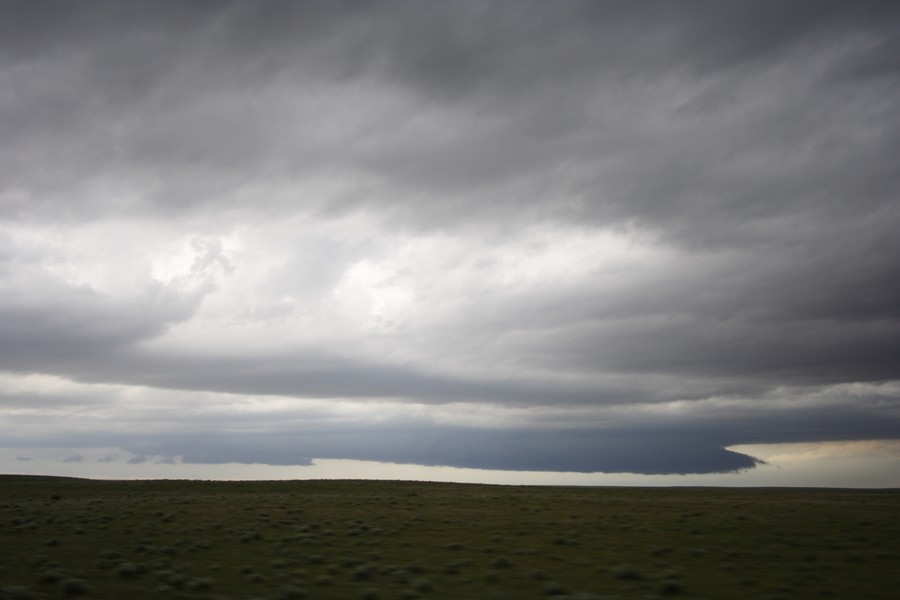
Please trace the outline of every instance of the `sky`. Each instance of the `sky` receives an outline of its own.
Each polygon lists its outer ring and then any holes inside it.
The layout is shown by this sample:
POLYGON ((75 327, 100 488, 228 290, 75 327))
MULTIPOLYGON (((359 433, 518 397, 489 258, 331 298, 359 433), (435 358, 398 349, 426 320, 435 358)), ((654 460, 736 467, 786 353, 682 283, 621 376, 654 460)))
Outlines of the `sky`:
POLYGON ((900 488, 900 7, 889 1, 453 1, 87 1, 1 0, 0 5, 0 471, 100 476, 327 477, 437 478, 521 483, 686 482, 900 488))

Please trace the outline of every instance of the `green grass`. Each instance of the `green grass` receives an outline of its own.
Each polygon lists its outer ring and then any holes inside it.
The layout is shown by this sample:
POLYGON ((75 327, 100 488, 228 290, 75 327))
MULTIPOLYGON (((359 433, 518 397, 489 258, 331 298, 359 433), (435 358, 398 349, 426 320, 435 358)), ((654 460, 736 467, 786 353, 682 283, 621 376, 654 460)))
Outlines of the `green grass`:
POLYGON ((836 490, 526 487, 375 481, 221 482, 174 481, 100 481, 48 477, 0 476, 0 598, 92 598, 353 599, 702 598, 711 599, 895 598, 900 591, 900 493, 836 490))

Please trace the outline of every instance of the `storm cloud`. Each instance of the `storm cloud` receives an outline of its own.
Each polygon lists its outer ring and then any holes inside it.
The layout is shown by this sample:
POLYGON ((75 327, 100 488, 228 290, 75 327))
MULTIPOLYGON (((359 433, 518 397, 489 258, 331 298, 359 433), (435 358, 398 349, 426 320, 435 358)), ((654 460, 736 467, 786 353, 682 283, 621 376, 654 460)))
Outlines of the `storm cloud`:
POLYGON ((0 4, 0 417, 6 447, 121 448, 138 456, 211 463, 307 464, 318 457, 499 469, 668 473, 722 472, 753 468, 755 460, 724 449, 742 443, 893 439, 900 438, 900 101, 900 7, 894 2, 355 2, 10 1, 0 4))

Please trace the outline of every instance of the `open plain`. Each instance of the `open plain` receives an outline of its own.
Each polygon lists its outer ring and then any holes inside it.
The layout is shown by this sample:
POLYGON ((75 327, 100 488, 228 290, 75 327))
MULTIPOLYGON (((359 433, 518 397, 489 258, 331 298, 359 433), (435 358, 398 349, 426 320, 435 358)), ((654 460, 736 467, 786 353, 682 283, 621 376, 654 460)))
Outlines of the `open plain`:
POLYGON ((893 491, 773 489, 525 487, 390 481, 303 481, 225 482, 172 480, 114 481, 11 475, 0 478, 0 599, 84 598, 361 599, 691 598, 696 599, 895 598, 900 591, 900 493, 893 491))

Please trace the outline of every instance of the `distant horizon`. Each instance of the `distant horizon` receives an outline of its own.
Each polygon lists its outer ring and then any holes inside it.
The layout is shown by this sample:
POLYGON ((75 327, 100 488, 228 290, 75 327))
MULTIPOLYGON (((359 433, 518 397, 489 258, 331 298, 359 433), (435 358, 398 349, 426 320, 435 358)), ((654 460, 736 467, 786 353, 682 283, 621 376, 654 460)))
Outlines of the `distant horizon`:
POLYGON ((528 484, 463 482, 436 480, 359 478, 333 479, 213 479, 171 478, 135 479, 110 479, 106 478, 16 473, 0 473, 0 477, 28 477, 54 479, 69 479, 104 482, 170 482, 226 483, 307 482, 377 482, 423 484, 440 484, 509 487, 535 487, 638 488, 661 489, 673 488, 696 489, 721 489, 738 490, 742 489, 755 490, 839 491, 868 492, 900 492, 900 487, 867 488, 863 487, 838 487, 773 485, 724 486, 708 485, 649 485, 645 486, 606 484, 587 485, 577 484, 528 484))
POLYGON ((424 481, 494 485, 550 485, 656 487, 776 487, 806 489, 900 489, 900 462, 897 458, 900 442, 881 441, 864 443, 856 442, 741 446, 739 450, 777 458, 775 464, 761 462, 756 472, 744 471, 717 474, 649 475, 630 473, 561 473, 483 470, 435 466, 332 459, 314 459, 309 466, 298 466, 226 463, 217 465, 194 464, 148 459, 129 464, 126 456, 122 456, 111 473, 103 473, 101 467, 112 467, 112 460, 98 464, 84 455, 77 461, 57 458, 71 453, 71 449, 57 450, 55 460, 45 458, 12 461, 0 450, 0 473, 11 475, 57 476, 104 480, 136 480, 155 479, 221 481, 316 480, 344 479, 359 480, 424 481), (34 460, 40 463, 42 472, 27 471, 34 460), (809 458, 810 452, 820 454, 819 458, 809 458), (887 485, 879 485, 877 481, 892 481, 887 485), (189 474, 179 477, 181 470, 189 474))

